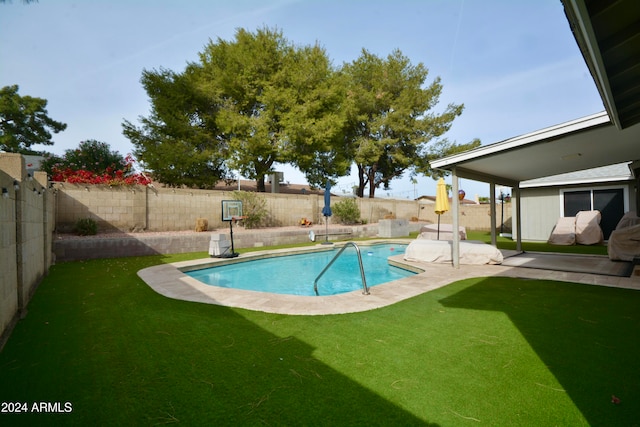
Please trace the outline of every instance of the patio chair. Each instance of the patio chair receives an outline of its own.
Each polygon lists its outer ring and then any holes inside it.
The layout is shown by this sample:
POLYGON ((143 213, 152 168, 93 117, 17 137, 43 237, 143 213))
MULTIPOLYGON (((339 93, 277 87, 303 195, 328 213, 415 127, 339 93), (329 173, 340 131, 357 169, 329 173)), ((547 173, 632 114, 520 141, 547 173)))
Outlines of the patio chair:
POLYGON ((575 227, 576 241, 577 244, 588 245, 599 244, 603 242, 603 232, 600 226, 601 214, 598 210, 593 210, 591 211, 579 211, 576 215, 575 227))
POLYGON ((576 241, 576 236, 575 225, 576 217, 559 217, 554 227, 548 240, 548 244, 559 245, 574 245, 576 241))

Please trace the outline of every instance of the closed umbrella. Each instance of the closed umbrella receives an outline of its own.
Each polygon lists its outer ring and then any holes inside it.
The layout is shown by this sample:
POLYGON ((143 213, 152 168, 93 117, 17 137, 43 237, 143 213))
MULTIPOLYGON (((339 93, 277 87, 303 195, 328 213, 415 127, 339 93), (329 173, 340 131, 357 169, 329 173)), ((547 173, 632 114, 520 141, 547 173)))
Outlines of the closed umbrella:
POLYGON ((322 213, 325 218, 326 229, 325 236, 325 244, 329 244, 328 239, 328 217, 332 216, 332 213, 330 205, 330 198, 331 194, 330 193, 331 185, 330 181, 327 180, 325 187, 324 198, 324 206, 322 210, 322 213))
POLYGON ((437 238, 439 241, 440 221, 440 215, 448 211, 449 209, 449 203, 448 196, 445 183, 443 178, 439 178, 437 185, 436 196, 434 212, 438 215, 438 221, 437 238))

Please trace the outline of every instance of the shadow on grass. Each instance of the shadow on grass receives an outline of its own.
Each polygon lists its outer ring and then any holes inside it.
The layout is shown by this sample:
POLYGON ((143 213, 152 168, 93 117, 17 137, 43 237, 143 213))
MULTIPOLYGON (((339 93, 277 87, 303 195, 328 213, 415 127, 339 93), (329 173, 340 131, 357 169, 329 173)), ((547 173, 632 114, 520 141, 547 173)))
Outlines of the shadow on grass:
POLYGON ((139 258, 96 260, 55 265, 29 305, 29 315, 18 324, 0 357, 0 402, 27 403, 28 414, 0 414, 0 423, 15 425, 156 425, 160 424, 215 425, 431 425, 367 389, 313 357, 314 348, 292 336, 277 336, 249 321, 234 309, 172 300, 156 294, 136 277, 137 270, 163 262, 174 262, 186 257, 153 256, 139 258), (49 410, 64 413, 33 413, 33 403, 50 402, 49 410))
POLYGON ((638 291, 547 281, 533 281, 504 278, 491 278, 477 283, 441 300, 442 304, 448 307, 475 310, 487 310, 505 313, 561 385, 561 388, 553 387, 548 388, 550 393, 567 394, 581 412, 590 425, 636 425, 640 419, 640 366, 640 342, 637 337, 640 326, 640 295, 638 291), (612 395, 620 399, 619 404, 612 403, 612 395))

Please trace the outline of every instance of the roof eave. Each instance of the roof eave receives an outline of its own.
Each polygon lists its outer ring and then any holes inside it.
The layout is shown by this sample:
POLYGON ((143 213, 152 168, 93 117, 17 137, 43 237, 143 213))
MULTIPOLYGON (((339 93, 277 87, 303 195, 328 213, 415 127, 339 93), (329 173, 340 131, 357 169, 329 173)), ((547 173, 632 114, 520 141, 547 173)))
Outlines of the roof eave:
POLYGON ((467 161, 473 160, 508 150, 521 148, 529 144, 533 144, 575 132, 581 131, 585 129, 610 123, 609 117, 606 110, 592 115, 536 131, 523 135, 463 152, 454 155, 434 160, 429 162, 432 168, 450 170, 454 167, 467 161))
POLYGON ((623 129, 619 116, 606 69, 600 50, 595 32, 592 26, 590 15, 583 0, 562 0, 565 9, 565 13, 569 22, 574 36, 592 76, 599 92, 605 108, 609 115, 613 124, 619 129, 623 129))

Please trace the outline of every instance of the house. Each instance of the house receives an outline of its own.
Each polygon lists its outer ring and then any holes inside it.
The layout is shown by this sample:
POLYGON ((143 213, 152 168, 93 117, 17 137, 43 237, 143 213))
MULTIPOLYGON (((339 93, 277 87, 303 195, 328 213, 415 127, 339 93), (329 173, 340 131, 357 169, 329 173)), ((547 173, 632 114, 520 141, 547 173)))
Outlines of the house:
POLYGON ((523 240, 538 241, 547 241, 559 217, 574 217, 578 211, 597 210, 601 213, 601 227, 606 241, 621 218, 635 203, 634 179, 630 161, 617 164, 524 181, 520 183, 520 192, 522 215, 521 231, 523 240))
MULTIPOLYGON (((272 181, 270 179, 265 184, 266 192, 285 194, 320 195, 324 194, 324 189, 314 188, 308 185, 298 184, 294 184, 286 182, 279 183, 274 189, 272 181)), ((255 180, 240 180, 240 183, 236 180, 221 180, 216 183, 214 190, 229 191, 233 191, 237 190, 254 192, 257 191, 257 185, 255 180)))

